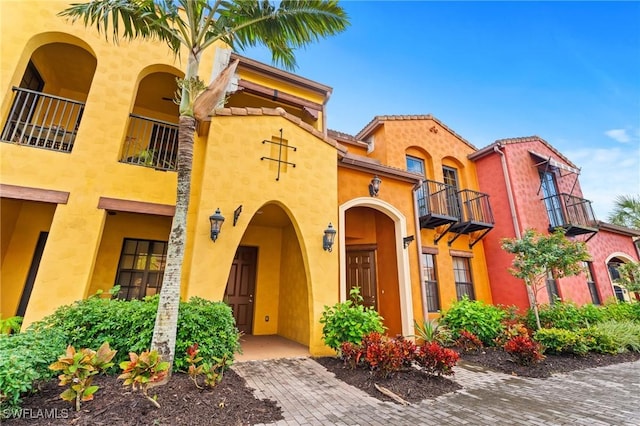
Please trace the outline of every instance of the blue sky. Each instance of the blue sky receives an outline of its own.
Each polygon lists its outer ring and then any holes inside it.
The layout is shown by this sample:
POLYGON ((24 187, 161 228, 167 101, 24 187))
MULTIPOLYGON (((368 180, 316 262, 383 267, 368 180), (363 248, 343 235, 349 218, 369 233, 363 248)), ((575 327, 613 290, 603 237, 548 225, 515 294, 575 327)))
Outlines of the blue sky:
MULTIPOLYGON (((494 2, 474 1, 452 2, 412 1, 342 1, 342 5, 350 16, 351 26, 342 34, 319 42, 297 52, 298 74, 332 87, 333 93, 328 104, 328 128, 356 135, 375 115, 432 114, 479 149, 501 138, 538 135, 553 145, 581 169, 580 181, 585 197, 592 200, 598 219, 606 220, 618 195, 640 194, 640 2, 494 2)), ((270 64, 270 55, 263 49, 250 49, 242 54, 270 64)))

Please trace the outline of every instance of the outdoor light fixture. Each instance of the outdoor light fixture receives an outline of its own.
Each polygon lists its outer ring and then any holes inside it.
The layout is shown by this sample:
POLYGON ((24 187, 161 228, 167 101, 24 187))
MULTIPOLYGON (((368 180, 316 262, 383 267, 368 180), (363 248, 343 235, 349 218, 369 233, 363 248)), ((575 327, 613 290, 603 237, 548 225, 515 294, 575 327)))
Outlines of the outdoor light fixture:
POLYGON ((210 236, 212 241, 216 241, 221 229, 223 223, 225 219, 221 214, 220 210, 221 209, 217 208, 214 214, 209 217, 210 222, 211 226, 211 232, 210 236))
POLYGON ((237 222, 242 211, 242 205, 238 205, 240 206, 234 211, 233 226, 236 226, 237 222))
POLYGON ((408 247, 413 240, 414 242, 414 236, 412 235, 403 238, 403 244, 405 249, 408 248, 408 247))
POLYGON ((369 185, 369 190, 370 196, 375 197, 377 197, 380 188, 381 180, 376 174, 372 179, 369 185))
POLYGON ((331 223, 329 223, 328 227, 324 230, 323 243, 323 250, 331 252, 335 237, 336 233, 336 231, 333 227, 331 223))

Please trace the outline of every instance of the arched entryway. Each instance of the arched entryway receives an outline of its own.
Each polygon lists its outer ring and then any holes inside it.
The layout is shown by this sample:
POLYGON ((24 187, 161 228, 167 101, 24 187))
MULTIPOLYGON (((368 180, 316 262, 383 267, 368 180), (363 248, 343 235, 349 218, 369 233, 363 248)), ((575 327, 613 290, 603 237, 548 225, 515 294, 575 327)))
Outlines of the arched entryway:
POLYGON ((232 307, 239 328, 245 335, 277 335, 309 347, 310 332, 309 295, 309 285, 299 237, 290 214, 285 207, 276 202, 270 202, 259 208, 251 220, 237 248, 236 253, 226 286, 225 299, 232 307))
POLYGON ((388 203, 377 199, 362 197, 343 204, 340 208, 339 229, 344 231, 339 233, 340 264, 340 292, 341 300, 346 300, 351 286, 358 286, 365 299, 366 304, 375 308, 384 318, 388 334, 393 335, 399 334, 406 335, 412 334, 413 311, 411 301, 411 288, 408 257, 401 240, 405 237, 406 219, 400 211, 388 203))

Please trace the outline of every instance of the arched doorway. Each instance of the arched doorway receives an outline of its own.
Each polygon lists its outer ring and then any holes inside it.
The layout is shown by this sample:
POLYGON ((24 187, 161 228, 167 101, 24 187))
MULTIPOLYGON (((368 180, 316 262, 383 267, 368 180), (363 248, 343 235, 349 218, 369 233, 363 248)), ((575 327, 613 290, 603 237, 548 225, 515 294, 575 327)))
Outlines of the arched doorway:
POLYGON ((406 219, 400 211, 386 202, 376 199, 363 197, 349 201, 340 207, 339 228, 344 231, 339 233, 340 247, 340 290, 341 300, 347 300, 350 288, 355 286, 359 287, 367 305, 376 309, 383 316, 388 335, 408 335, 412 333, 413 312, 411 302, 411 288, 408 258, 402 242, 406 227, 406 219))

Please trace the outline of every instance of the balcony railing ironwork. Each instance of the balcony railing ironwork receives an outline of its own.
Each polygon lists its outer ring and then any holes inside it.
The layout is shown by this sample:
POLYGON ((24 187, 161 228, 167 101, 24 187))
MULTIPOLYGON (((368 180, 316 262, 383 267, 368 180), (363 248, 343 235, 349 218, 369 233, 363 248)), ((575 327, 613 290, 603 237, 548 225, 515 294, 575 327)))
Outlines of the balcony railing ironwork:
POLYGON ((178 138, 178 125, 132 114, 130 114, 130 121, 120 162, 139 165, 149 167, 160 170, 168 170, 175 171, 177 166, 178 138))
POLYGON ((433 229, 439 226, 453 223, 459 221, 459 206, 455 187, 437 181, 425 180, 417 191, 417 201, 421 227, 433 229))
POLYGON ((566 235, 572 236, 591 233, 594 234, 598 231, 598 224, 591 205, 591 201, 565 193, 550 196, 543 199, 550 223, 549 230, 552 231, 557 228, 561 228, 565 230, 566 235))
POLYGON ((85 103, 23 88, 13 87, 15 94, 8 118, 4 125, 1 137, 1 141, 63 152, 71 152, 74 144, 77 130, 81 120, 85 103))
POLYGON ((458 191, 458 200, 460 204, 460 218, 459 222, 453 225, 451 230, 457 232, 468 233, 493 227, 494 223, 493 215, 489 201, 489 196, 483 193, 466 189, 458 191))

